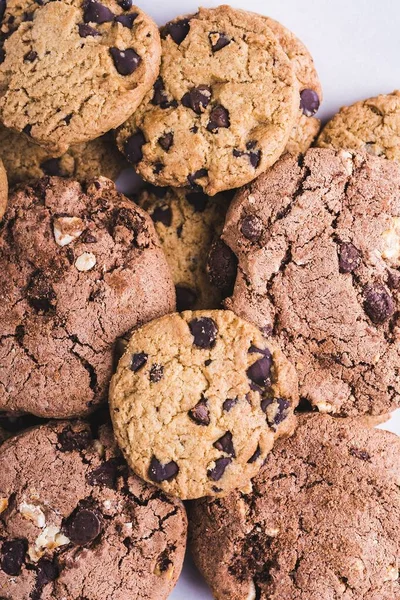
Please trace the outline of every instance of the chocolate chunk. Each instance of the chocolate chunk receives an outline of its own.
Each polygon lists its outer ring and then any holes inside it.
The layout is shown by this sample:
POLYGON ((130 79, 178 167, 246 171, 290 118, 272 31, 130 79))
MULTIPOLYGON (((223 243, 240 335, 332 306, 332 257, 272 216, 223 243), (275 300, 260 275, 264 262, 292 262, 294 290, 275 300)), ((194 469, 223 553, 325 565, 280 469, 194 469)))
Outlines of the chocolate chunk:
POLYGON ((210 359, 208 359, 204 362, 205 366, 210 366, 210 365, 213 361, 210 359))
POLYGON ((70 122, 71 122, 73 115, 72 113, 64 117, 64 121, 68 126, 70 122))
POLYGON ((148 355, 146 353, 140 352, 142 353, 137 353, 132 355, 131 365, 130 367, 133 372, 136 372, 143 368, 145 364, 146 364, 148 359, 148 355))
POLYGON ((57 303, 57 297, 55 292, 49 281, 42 271, 36 271, 32 276, 27 289, 27 296, 29 304, 37 311, 40 313, 47 313, 55 307, 57 303))
POLYGON ((156 207, 151 215, 152 220, 156 223, 159 222, 168 227, 172 224, 172 213, 171 208, 167 205, 163 205, 156 207))
POLYGON ((159 162, 158 162, 154 164, 153 171, 155 174, 159 174, 164 167, 163 163, 159 162))
POLYGON ((300 94, 300 107, 305 115, 309 117, 313 116, 318 110, 320 105, 320 100, 318 94, 314 90, 308 89, 303 89, 300 94))
POLYGON ((348 273, 352 272, 357 269, 360 265, 361 261, 361 253, 353 244, 349 242, 350 243, 340 243, 339 248, 339 269, 341 273, 348 273))
POLYGON ((42 589, 45 585, 51 582, 56 580, 59 574, 59 570, 56 564, 50 560, 46 558, 42 557, 37 564, 37 573, 36 588, 42 589))
POLYGON ((67 524, 67 536, 73 544, 80 546, 84 546, 95 540, 100 534, 102 530, 102 523, 99 515, 97 511, 85 508, 78 508, 70 517, 67 524))
POLYGON ((207 125, 207 130, 212 132, 216 132, 220 128, 228 128, 230 125, 229 111, 221 105, 217 105, 212 109, 210 113, 210 117, 209 121, 207 125))
POLYGON ((271 378, 272 356, 269 350, 260 350, 252 346, 249 350, 249 352, 261 352, 264 356, 251 365, 247 370, 247 375, 252 382, 258 386, 265 387, 269 386, 271 383, 271 378))
POLYGON ((223 410, 227 412, 228 412, 237 404, 239 400, 237 396, 236 398, 232 399, 226 399, 223 403, 223 410))
POLYGON ((261 150, 253 150, 256 146, 257 142, 255 141, 250 141, 246 143, 246 148, 249 152, 242 151, 238 149, 233 149, 233 155, 236 157, 248 156, 250 163, 254 168, 258 168, 261 158, 261 150))
POLYGON ((111 489, 115 489, 116 485, 117 478, 118 472, 118 466, 119 462, 118 459, 111 459, 106 461, 94 470, 87 474, 86 478, 88 483, 93 486, 103 486, 107 487, 111 489))
POLYGON ((247 462, 249 464, 255 463, 258 458, 259 458, 261 454, 261 450, 259 445, 258 444, 257 448, 253 454, 247 462))
POLYGON ((132 29, 134 21, 135 21, 138 15, 138 13, 131 13, 129 14, 123 15, 119 15, 115 17, 115 21, 121 24, 125 27, 129 29, 132 29))
POLYGON ((131 8, 133 4, 132 0, 117 0, 118 4, 123 10, 127 11, 131 8))
POLYGON ((44 173, 49 176, 61 176, 60 159, 58 158, 53 158, 45 161, 40 164, 40 166, 44 173))
POLYGON ((185 107, 190 108, 197 114, 202 114, 208 105, 211 99, 211 88, 206 85, 201 85, 197 87, 194 87, 182 97, 181 102, 185 107))
POLYGON ((208 204, 209 198, 207 195, 202 192, 191 192, 186 194, 186 199, 191 206, 193 207, 195 212, 204 212, 208 204))
POLYGON ((79 35, 81 38, 85 38, 91 36, 95 37, 100 36, 101 36, 101 33, 92 27, 87 24, 83 23, 79 23, 81 24, 78 24, 78 29, 79 35))
POLYGON ((352 447, 349 449, 349 453, 353 456, 361 460, 365 461, 369 461, 372 459, 371 458, 370 454, 366 451, 356 447, 352 447))
POLYGON ((174 137, 172 132, 168 132, 159 138, 158 141, 159 144, 162 148, 164 150, 167 152, 171 147, 173 145, 173 141, 174 137))
POLYGON ((209 38, 211 46, 211 48, 214 53, 220 50, 230 44, 231 40, 226 34, 219 32, 210 32, 209 34, 209 38))
POLYGON ((139 130, 134 134, 127 139, 124 144, 124 153, 128 161, 132 164, 136 164, 140 162, 143 158, 142 147, 146 141, 142 131, 139 130))
POLYGON ((179 471, 179 468, 176 462, 171 461, 163 465, 155 456, 153 456, 149 467, 148 474, 149 478, 156 483, 160 483, 164 481, 169 481, 176 477, 179 471))
POLYGON ((31 51, 26 54, 25 53, 24 60, 26 62, 34 62, 38 57, 38 55, 36 51, 31 50, 31 51))
POLYGON ((202 187, 195 181, 197 180, 207 176, 208 174, 208 170, 204 168, 203 169, 197 170, 195 173, 188 175, 187 179, 190 186, 192 190, 198 191, 202 191, 202 187))
POLYGON ((212 445, 219 450, 229 455, 234 458, 236 457, 232 439, 232 433, 228 431, 212 445))
POLYGON ((245 238, 253 242, 255 242, 259 240, 262 234, 263 228, 263 223, 260 218, 255 215, 248 215, 243 218, 240 229, 245 238))
POLYGON ((159 364, 155 364, 151 366, 149 378, 151 382, 154 383, 158 383, 163 377, 164 373, 164 369, 163 365, 159 364))
POLYGON ((207 399, 203 396, 200 401, 190 410, 188 412, 189 417, 197 424, 203 426, 208 426, 210 423, 210 419, 207 399))
POLYGON ((57 439, 58 440, 57 449, 61 452, 83 451, 91 446, 92 442, 92 438, 91 434, 88 430, 78 431, 73 431, 69 426, 65 428, 58 434, 57 439))
POLYGON ((364 290, 364 310, 371 320, 372 322, 377 324, 382 323, 391 317, 395 311, 395 304, 390 294, 384 285, 379 283, 366 286, 364 290))
POLYGON ((208 478, 214 481, 219 481, 222 477, 228 465, 232 462, 232 458, 222 457, 215 460, 215 467, 207 471, 208 478))
POLYGON ((236 278, 238 261, 235 255, 228 246, 224 243, 222 239, 217 239, 211 246, 208 261, 207 269, 210 281, 215 287, 219 289, 224 297, 228 296, 232 294, 236 278))
POLYGON ((174 42, 179 45, 185 39, 189 32, 190 28, 190 19, 183 19, 178 21, 167 23, 163 33, 163 37, 170 35, 174 42))
POLYGON ((213 319, 208 317, 199 317, 201 318, 196 318, 189 322, 189 327, 190 331, 193 336, 194 340, 193 341, 194 345, 200 348, 205 349, 213 348, 215 346, 218 329, 217 325, 213 319))
POLYGON ((163 110, 171 107, 177 107, 178 104, 176 100, 170 100, 164 86, 163 78, 159 76, 156 81, 153 87, 154 93, 151 102, 153 105, 160 106, 163 110))
POLYGON ((249 157, 251 165, 256 169, 259 165, 261 158, 261 152, 259 149, 258 151, 249 153, 249 157))
POLYGON ((7 575, 14 576, 20 575, 22 565, 24 564, 25 556, 28 546, 26 539, 16 539, 11 541, 4 541, 1 548, 1 552, 0 567, 7 575))
POLYGON ((267 421, 270 426, 274 427, 278 425, 286 419, 288 415, 288 411, 290 407, 290 402, 283 398, 264 398, 261 402, 261 409, 266 413, 267 417, 267 421))
POLYGON ((135 71, 139 65, 141 61, 141 57, 131 48, 121 50, 115 47, 111 47, 110 51, 115 67, 119 74, 123 76, 131 75, 135 71))
POLYGON ((91 22, 100 24, 113 21, 115 16, 111 10, 107 7, 99 2, 95 0, 87 0, 83 3, 84 17, 84 22, 87 23, 91 22))
POLYGON ((7 5, 7 1, 5 0, 0 0, 0 22, 3 18, 6 10, 7 5))
POLYGON ((176 293, 176 297, 177 311, 180 312, 187 310, 189 310, 193 308, 197 300, 197 295, 195 291, 187 286, 183 286, 177 285, 175 288, 176 293))

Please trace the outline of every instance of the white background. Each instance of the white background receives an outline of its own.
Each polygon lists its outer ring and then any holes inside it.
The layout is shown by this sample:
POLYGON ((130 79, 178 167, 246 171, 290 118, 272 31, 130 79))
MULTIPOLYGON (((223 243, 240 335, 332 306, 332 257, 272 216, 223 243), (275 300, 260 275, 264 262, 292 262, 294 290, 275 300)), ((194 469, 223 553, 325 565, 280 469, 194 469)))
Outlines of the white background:
MULTIPOLYGON (((324 101, 318 115, 325 121, 343 105, 381 93, 388 93, 400 87, 400 0, 275 0, 267 1, 247 0, 235 1, 231 0, 230 5, 266 14, 280 21, 298 35, 313 54, 324 92, 324 101)), ((177 587, 171 595, 170 600, 211 600, 212 596, 188 560, 177 587)), ((198 6, 197 2, 161 0, 144 2, 137 1, 160 25, 179 15, 195 12, 198 6)), ((389 423, 384 426, 400 434, 400 414, 396 414, 389 423)), ((203 2, 203 6, 216 6, 222 2, 203 2)))

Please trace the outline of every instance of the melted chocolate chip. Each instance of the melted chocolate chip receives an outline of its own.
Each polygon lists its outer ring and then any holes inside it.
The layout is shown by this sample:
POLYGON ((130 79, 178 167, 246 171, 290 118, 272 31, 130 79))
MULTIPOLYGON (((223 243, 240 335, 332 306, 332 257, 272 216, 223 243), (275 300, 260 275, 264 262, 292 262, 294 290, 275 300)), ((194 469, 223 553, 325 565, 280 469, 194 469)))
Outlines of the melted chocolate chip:
POLYGON ((214 133, 220 128, 230 128, 230 123, 229 112, 226 108, 221 105, 217 105, 212 109, 210 113, 210 117, 209 121, 207 125, 207 130, 214 133))
POLYGON ((114 19, 114 15, 112 11, 107 7, 99 2, 95 0, 86 0, 83 4, 84 16, 84 22, 87 23, 91 22, 100 24, 113 21, 114 19))
POLYGON ((320 100, 318 94, 314 90, 308 89, 303 89, 300 94, 300 107, 305 115, 309 117, 313 116, 318 110, 320 105, 320 100))
POLYGON ((202 191, 202 187, 197 182, 197 180, 207 176, 208 174, 208 170, 204 168, 203 169, 197 170, 195 173, 188 175, 187 179, 190 186, 192 190, 198 191, 202 191))
POLYGON ((202 114, 208 105, 211 99, 211 88, 206 85, 201 85, 197 87, 194 87, 182 97, 181 101, 182 105, 193 110, 197 114, 202 114))
POLYGON ((254 363, 248 368, 246 373, 250 380, 258 386, 265 387, 269 386, 271 382, 271 378, 272 356, 269 350, 262 350, 255 348, 253 345, 248 351, 252 353, 255 352, 263 354, 263 357, 258 360, 254 363))
POLYGON ((232 433, 228 431, 212 445, 219 450, 229 455, 234 458, 236 457, 232 439, 232 433))
POLYGON ((178 104, 176 100, 169 100, 168 95, 165 89, 163 79, 159 76, 156 81, 153 87, 154 93, 151 102, 153 105, 160 106, 163 110, 171 107, 177 107, 178 104))
POLYGON ((247 152, 236 149, 233 149, 233 155, 236 157, 248 156, 250 163, 254 168, 258 168, 261 158, 261 150, 254 150, 257 143, 254 141, 248 141, 246 145, 247 152))
POLYGON ((127 11, 131 8, 133 3, 132 0, 117 0, 118 4, 123 10, 127 11))
POLYGON ((156 483, 160 483, 164 481, 169 481, 176 477, 179 471, 179 468, 176 462, 171 461, 163 465, 154 455, 149 466, 148 474, 149 478, 156 483))
POLYGON ((231 40, 226 34, 219 32, 210 32, 209 34, 209 38, 211 46, 211 48, 214 53, 217 52, 225 47, 230 44, 231 40))
POLYGON ((173 145, 173 141, 174 137, 172 132, 168 132, 162 136, 158 139, 158 142, 162 149, 167 152, 171 147, 173 145))
POLYGON ((263 224, 260 218, 255 215, 248 215, 242 219, 240 230, 244 237, 250 241, 255 242, 259 240, 262 234, 263 228, 263 224))
POLYGON ((101 33, 92 27, 87 24, 83 23, 79 23, 81 24, 78 24, 78 29, 79 35, 81 38, 85 38, 90 36, 94 37, 101 36, 101 33))
POLYGON ((228 296, 232 294, 236 278, 238 261, 235 255, 228 246, 224 243, 222 239, 218 239, 212 244, 209 255, 207 268, 210 281, 215 287, 219 289, 224 297, 228 296))
POLYGON ((238 403, 239 399, 237 397, 233 399, 226 399, 223 403, 223 410, 227 412, 228 412, 238 403))
POLYGON ((382 323, 391 317, 395 311, 395 304, 390 294, 384 285, 378 283, 366 286, 364 290, 364 310, 374 324, 382 323))
POLYGON ((25 53, 24 60, 26 62, 34 62, 38 57, 38 55, 36 51, 31 50, 31 51, 26 54, 25 53))
POLYGON ((191 206, 193 207, 195 212, 204 212, 208 204, 209 198, 207 195, 202 192, 191 192, 186 194, 186 199, 191 206))
POLYGON ((69 519, 67 525, 67 535, 73 544, 81 546, 85 546, 95 540, 100 534, 102 530, 102 523, 99 515, 97 511, 85 508, 78 508, 69 519))
POLYGON ((215 467, 207 471, 208 478, 214 481, 219 481, 222 477, 228 465, 232 462, 232 458, 222 457, 215 460, 215 467))
POLYGON ((190 410, 188 412, 189 417, 198 425, 204 426, 208 426, 210 423, 210 418, 208 406, 208 402, 206 398, 202 397, 200 401, 190 410))
POLYGON ((64 453, 67 452, 78 451, 82 451, 90 447, 92 442, 92 437, 90 432, 86 430, 80 431, 74 431, 68 426, 57 435, 58 444, 57 445, 57 450, 64 453))
POLYGON ((128 161, 132 164, 136 164, 140 162, 143 158, 142 147, 146 141, 142 131, 139 130, 134 134, 127 139, 124 143, 124 153, 128 161))
POLYGON ((165 27, 163 37, 170 35, 174 42, 179 45, 185 39, 189 32, 190 28, 190 19, 183 19, 178 21, 167 23, 165 27))
POLYGON ((42 170, 46 175, 51 176, 61 176, 60 159, 58 158, 52 158, 42 162, 40 166, 42 170))
POLYGON ((215 345, 218 332, 218 327, 214 320, 208 317, 199 317, 201 318, 196 318, 189 322, 189 328, 192 335, 194 339, 193 342, 195 346, 202 349, 206 349, 213 348, 215 345))
POLYGON ((141 61, 141 57, 131 48, 121 50, 115 47, 110 48, 110 53, 114 63, 114 65, 118 73, 123 76, 131 75, 135 71, 139 65, 141 61))
POLYGON ((87 474, 86 478, 88 483, 93 486, 103 486, 107 487, 111 489, 115 489, 117 480, 119 460, 117 459, 110 459, 102 464, 94 470, 87 474))
POLYGON ((357 269, 360 265, 361 261, 361 254, 359 250, 351 243, 341 243, 339 246, 339 269, 341 273, 348 273, 352 272, 357 269))
POLYGON ((164 369, 163 365, 159 364, 155 364, 151 366, 149 377, 151 382, 154 383, 158 383, 163 377, 164 373, 164 369))
POLYGON ((146 364, 148 359, 148 355, 146 353, 140 352, 142 353, 137 353, 132 355, 131 365, 130 367, 133 372, 136 372, 143 368, 145 364, 146 364))
POLYGON ((1 552, 0 567, 7 575, 14 576, 20 575, 22 565, 24 564, 25 556, 28 546, 26 539, 16 539, 11 541, 4 541, 1 548, 1 552))
POLYGON ((171 208, 167 205, 163 205, 156 207, 151 215, 152 220, 156 223, 159 222, 168 227, 172 224, 172 213, 171 208))
POLYGON ((259 445, 258 444, 257 448, 253 454, 247 462, 249 463, 247 464, 251 464, 257 461, 261 454, 261 450, 259 445))
POLYGON ((177 285, 175 288, 176 293, 176 297, 177 311, 180 312, 191 309, 194 307, 197 300, 197 296, 196 292, 187 286, 183 286, 177 285))
POLYGON ((132 29, 134 21, 135 21, 138 15, 138 13, 131 13, 129 14, 123 15, 119 15, 115 17, 115 21, 119 23, 125 27, 129 29, 132 29))

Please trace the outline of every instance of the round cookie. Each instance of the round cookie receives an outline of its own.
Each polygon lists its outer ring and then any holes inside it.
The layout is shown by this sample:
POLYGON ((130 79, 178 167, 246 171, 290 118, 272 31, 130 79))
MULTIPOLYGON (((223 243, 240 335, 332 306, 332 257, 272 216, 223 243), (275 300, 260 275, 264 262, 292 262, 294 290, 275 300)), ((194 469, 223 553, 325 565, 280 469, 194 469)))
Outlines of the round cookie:
POLYGON ((10 205, 0 228, 0 380, 2 391, 0 398, 0 411, 27 412, 40 416, 61 418, 88 413, 105 400, 113 366, 113 348, 117 338, 138 325, 175 309, 175 294, 170 272, 150 217, 138 207, 116 191, 113 182, 103 178, 95 180, 85 189, 75 182, 54 177, 40 180, 34 184, 19 188, 10 198, 10 205))
POLYGON ((3 163, 0 158, 0 221, 2 218, 6 210, 8 198, 8 183, 7 174, 3 163))
POLYGON ((365 428, 351 419, 335 419, 318 415, 302 419, 293 437, 277 443, 260 473, 253 481, 253 492, 247 495, 235 493, 217 501, 206 498, 193 503, 189 517, 192 551, 195 561, 211 587, 215 600, 393 600, 400 597, 399 562, 400 533, 397 524, 400 517, 400 442, 398 437, 388 432, 365 428))
POLYGON ((399 317, 400 295, 400 168, 397 164, 375 157, 350 152, 312 149, 303 158, 285 157, 267 173, 238 193, 229 209, 222 238, 237 257, 239 265, 233 296, 226 301, 226 306, 274 336, 296 368, 299 376, 300 396, 323 412, 331 412, 343 416, 376 415, 385 414, 400 406, 400 338, 399 317))
POLYGON ((138 199, 138 204, 148 212, 152 218, 172 273, 177 297, 177 310, 220 308, 222 296, 219 290, 211 284, 206 270, 208 253, 212 243, 221 233, 229 201, 228 197, 219 195, 214 198, 210 198, 201 192, 193 192, 176 188, 152 188, 143 190, 138 199))
POLYGON ((1 597, 5 600, 59 600, 64 599, 123 600, 127 598, 166 599, 177 581, 185 553, 187 521, 183 505, 140 480, 130 472, 118 451, 110 427, 105 427, 93 435, 88 424, 61 421, 27 431, 0 446, 0 581, 1 597))
POLYGON ((372 98, 358 102, 348 107, 343 107, 327 124, 318 138, 316 143, 317 147, 338 149, 343 148, 363 151, 376 156, 380 156, 391 160, 400 161, 400 91, 394 91, 393 93, 372 98))
POLYGON ((180 187, 190 186, 197 191, 203 190, 210 195, 245 184, 270 166, 282 154, 297 116, 298 102, 298 85, 292 64, 262 17, 226 6, 222 6, 212 9, 201 9, 195 15, 181 18, 167 24, 162 30, 162 55, 160 76, 136 113, 120 128, 117 138, 120 149, 145 179, 156 185, 180 187))
POLYGON ((233 489, 248 487, 251 478, 258 472, 276 437, 291 434, 295 424, 293 410, 297 404, 297 379, 293 368, 274 343, 267 343, 257 328, 242 320, 229 311, 189 311, 166 316, 148 324, 133 333, 110 387, 110 408, 117 440, 133 470, 142 478, 159 486, 166 492, 184 499, 198 498, 207 495, 225 495, 233 489))
MULTIPOLYGON (((64 0, 57 2, 43 2, 20 23, 10 26, 0 54, 0 118, 5 126, 24 133, 51 152, 61 155, 72 145, 94 139, 124 122, 135 110, 157 77, 160 57, 160 44, 159 33, 154 22, 130 1, 104 0, 103 4, 95 0, 64 0)), ((4 15, 3 31, 15 11, 17 18, 20 12, 19 3, 14 0, 4 15)), ((22 4, 30 10, 31 2, 22 4)))
POLYGON ((0 156, 3 160, 11 188, 19 183, 23 183, 49 175, 54 175, 71 178, 82 182, 99 176, 103 176, 115 181, 122 170, 129 167, 123 156, 117 149, 111 135, 106 135, 92 141, 71 146, 65 154, 57 158, 43 148, 32 142, 25 136, 17 133, 0 125, 0 156))

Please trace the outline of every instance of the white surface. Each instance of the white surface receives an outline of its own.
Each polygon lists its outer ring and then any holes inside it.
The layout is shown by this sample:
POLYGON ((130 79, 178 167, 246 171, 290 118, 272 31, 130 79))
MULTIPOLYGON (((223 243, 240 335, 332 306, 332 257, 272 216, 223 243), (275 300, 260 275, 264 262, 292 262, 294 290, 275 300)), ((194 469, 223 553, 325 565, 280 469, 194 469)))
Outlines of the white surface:
MULTIPOLYGON (((266 14, 277 19, 297 34, 309 48, 314 57, 324 90, 324 101, 318 115, 325 121, 343 105, 381 93, 388 93, 400 87, 400 37, 398 29, 400 21, 400 1, 394 0, 317 0, 302 2, 298 0, 273 0, 269 2, 253 0, 230 1, 230 5, 266 14)), ((212 596, 188 560, 183 573, 169 600, 211 600, 212 596)), ((198 3, 191 1, 166 1, 158 0, 143 2, 135 1, 161 25, 171 18, 197 11, 198 3)), ((398 412, 385 427, 400 434, 400 413, 398 412)), ((203 1, 202 6, 216 6, 223 2, 211 2, 203 1)))

